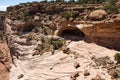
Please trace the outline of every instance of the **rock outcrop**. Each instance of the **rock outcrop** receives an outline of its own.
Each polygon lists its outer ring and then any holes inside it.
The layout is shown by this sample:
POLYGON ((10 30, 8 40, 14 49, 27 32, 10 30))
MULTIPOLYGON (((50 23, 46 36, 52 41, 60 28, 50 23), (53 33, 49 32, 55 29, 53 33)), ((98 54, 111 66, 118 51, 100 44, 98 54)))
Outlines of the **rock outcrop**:
POLYGON ((11 67, 10 65, 12 60, 11 58, 10 51, 6 43, 0 43, 0 80, 8 80, 9 79, 9 75, 11 67))

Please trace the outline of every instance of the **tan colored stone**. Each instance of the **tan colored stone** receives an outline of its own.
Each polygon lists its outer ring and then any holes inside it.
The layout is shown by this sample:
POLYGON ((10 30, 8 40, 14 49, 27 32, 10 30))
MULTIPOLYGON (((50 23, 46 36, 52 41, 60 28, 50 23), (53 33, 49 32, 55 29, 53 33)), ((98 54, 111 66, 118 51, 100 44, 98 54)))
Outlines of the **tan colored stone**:
POLYGON ((75 62, 74 65, 75 68, 79 68, 80 66, 79 62, 75 62))
POLYGON ((94 20, 100 20, 104 19, 107 14, 105 10, 103 10, 99 9, 101 10, 96 10, 90 13, 89 18, 89 19, 94 20))
POLYGON ((118 77, 118 73, 113 69, 109 71, 109 75, 110 74, 112 79, 117 78, 118 77))
POLYGON ((18 79, 20 79, 25 75, 22 74, 21 73, 18 77, 18 79))
POLYGON ((89 76, 91 74, 87 71, 89 70, 85 70, 84 72, 84 76, 89 76))
POLYGON ((102 80, 100 76, 101 75, 96 75, 96 77, 91 79, 92 80, 102 80))
POLYGON ((77 80, 76 79, 79 75, 79 73, 77 72, 73 72, 71 75, 71 79, 73 80, 77 80))
POLYGON ((65 46, 63 46, 62 49, 63 53, 67 53, 69 50, 69 48, 65 46))

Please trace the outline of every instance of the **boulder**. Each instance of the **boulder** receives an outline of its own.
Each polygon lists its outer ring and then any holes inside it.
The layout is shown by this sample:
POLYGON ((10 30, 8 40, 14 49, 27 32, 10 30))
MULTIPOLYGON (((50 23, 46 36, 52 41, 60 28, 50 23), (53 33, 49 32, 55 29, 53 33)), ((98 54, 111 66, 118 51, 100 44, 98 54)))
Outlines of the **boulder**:
POLYGON ((111 17, 113 21, 114 19, 114 22, 116 22, 120 23, 120 14, 116 14, 111 17))
POLYGON ((18 76, 18 79, 24 78, 22 77, 25 75, 21 74, 18 76))
POLYGON ((111 75, 111 77, 112 79, 117 78, 118 78, 119 75, 118 74, 115 69, 112 69, 107 72, 111 75))
POLYGON ((103 10, 99 9, 101 10, 96 10, 90 13, 89 18, 90 19, 95 21, 96 20, 102 20, 106 17, 104 16, 107 16, 107 12, 104 10, 103 10))
POLYGON ((75 68, 79 68, 80 66, 79 62, 75 62, 74 65, 75 68))
POLYGON ((69 48, 65 46, 63 46, 62 49, 63 53, 65 53, 69 52, 69 48))
POLYGON ((84 76, 89 76, 91 74, 87 71, 89 70, 85 70, 84 72, 84 76))
POLYGON ((101 75, 96 75, 96 77, 91 79, 92 80, 101 80, 103 79, 99 76, 101 75))
POLYGON ((77 80, 75 79, 79 76, 79 72, 75 72, 71 73, 71 79, 73 80, 77 80))

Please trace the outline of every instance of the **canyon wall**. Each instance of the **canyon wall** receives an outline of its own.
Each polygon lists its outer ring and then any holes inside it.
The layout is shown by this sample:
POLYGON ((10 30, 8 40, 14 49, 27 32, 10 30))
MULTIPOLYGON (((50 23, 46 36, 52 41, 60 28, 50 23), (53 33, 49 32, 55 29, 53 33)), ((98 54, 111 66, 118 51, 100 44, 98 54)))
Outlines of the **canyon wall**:
POLYGON ((113 49, 120 50, 120 22, 102 22, 98 23, 95 23, 94 25, 94 22, 92 27, 84 28, 82 29, 86 36, 85 35, 85 40, 88 42, 93 42, 100 45, 113 49))
MULTIPOLYGON (((65 46, 73 42, 72 39, 68 40, 67 40, 61 35, 63 34, 70 34, 71 38, 82 37, 83 39, 77 43, 81 42, 81 46, 77 45, 79 44, 75 44, 76 46, 75 48, 71 47, 71 49, 75 50, 80 53, 81 57, 84 52, 85 56, 89 56, 90 53, 94 53, 95 53, 93 45, 90 45, 87 43, 94 43, 104 46, 100 49, 98 49, 97 53, 104 54, 105 51, 107 54, 105 55, 109 56, 107 52, 105 47, 113 49, 120 50, 120 41, 119 43, 120 37, 120 16, 119 14, 115 15, 107 15, 104 9, 103 16, 97 12, 98 14, 96 18, 93 13, 93 17, 89 16, 91 12, 92 12, 97 9, 101 8, 101 5, 96 6, 87 5, 83 5, 83 6, 75 4, 76 5, 57 3, 59 4, 55 4, 43 3, 45 4, 40 3, 36 3, 30 4, 32 3, 27 3, 27 4, 12 6, 14 7, 8 7, 5 22, 5 34, 7 38, 7 42, 12 56, 14 65, 12 65, 11 73, 9 79, 12 80, 17 80, 21 78, 24 78, 20 80, 30 79, 28 80, 37 79, 38 79, 39 75, 43 74, 41 70, 46 73, 50 75, 48 71, 52 72, 53 66, 51 69, 51 65, 48 64, 52 62, 53 61, 52 65, 60 64, 58 63, 60 62, 56 63, 56 62, 59 58, 53 55, 58 55, 59 57, 64 54, 62 51, 61 50, 63 45, 65 46), (74 33, 68 33, 70 29, 74 33), (86 40, 85 44, 88 44, 88 45, 82 45, 86 40), (49 59, 49 55, 54 56, 49 59), (83 47, 85 48, 81 51, 82 46, 83 47), (89 47, 87 50, 86 46, 90 46, 89 47), (92 52, 88 49, 92 49, 93 51, 92 52), (75 35, 76 36, 71 35, 74 34, 75 31, 75 35), (76 33, 78 31, 81 33, 76 33), (38 75, 37 77, 35 76, 38 75)), ((70 53, 71 53, 77 57, 78 57, 77 53, 75 51, 75 53, 70 51, 70 53)), ((65 53, 71 60, 72 55, 65 53)), ((45 76, 40 80, 44 80, 43 78, 49 79, 45 76)), ((94 62, 92 58, 90 64, 94 62)), ((84 60, 87 58, 85 57, 82 59, 84 60)), ((65 57, 63 57, 63 61, 65 57)), ((77 60, 77 58, 75 59, 76 58, 73 59, 77 60)), ((64 63, 67 64, 68 62, 64 63)), ((60 68, 57 69, 60 70, 60 68)), ((98 55, 100 54, 95 54, 98 55)), ((87 63, 82 63, 85 64, 87 63)), ((64 70, 64 65, 63 68, 64 70)), ((53 79, 55 78, 50 78, 53 79)))

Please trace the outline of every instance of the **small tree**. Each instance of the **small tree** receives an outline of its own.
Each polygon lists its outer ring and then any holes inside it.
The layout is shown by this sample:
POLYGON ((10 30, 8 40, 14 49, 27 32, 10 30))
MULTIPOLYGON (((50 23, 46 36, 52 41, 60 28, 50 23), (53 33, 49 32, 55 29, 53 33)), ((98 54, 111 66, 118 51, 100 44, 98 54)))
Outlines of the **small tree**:
POLYGON ((116 63, 120 63, 120 53, 116 53, 114 56, 114 59, 118 62, 116 63))
POLYGON ((56 2, 66 2, 63 0, 56 0, 56 2))

